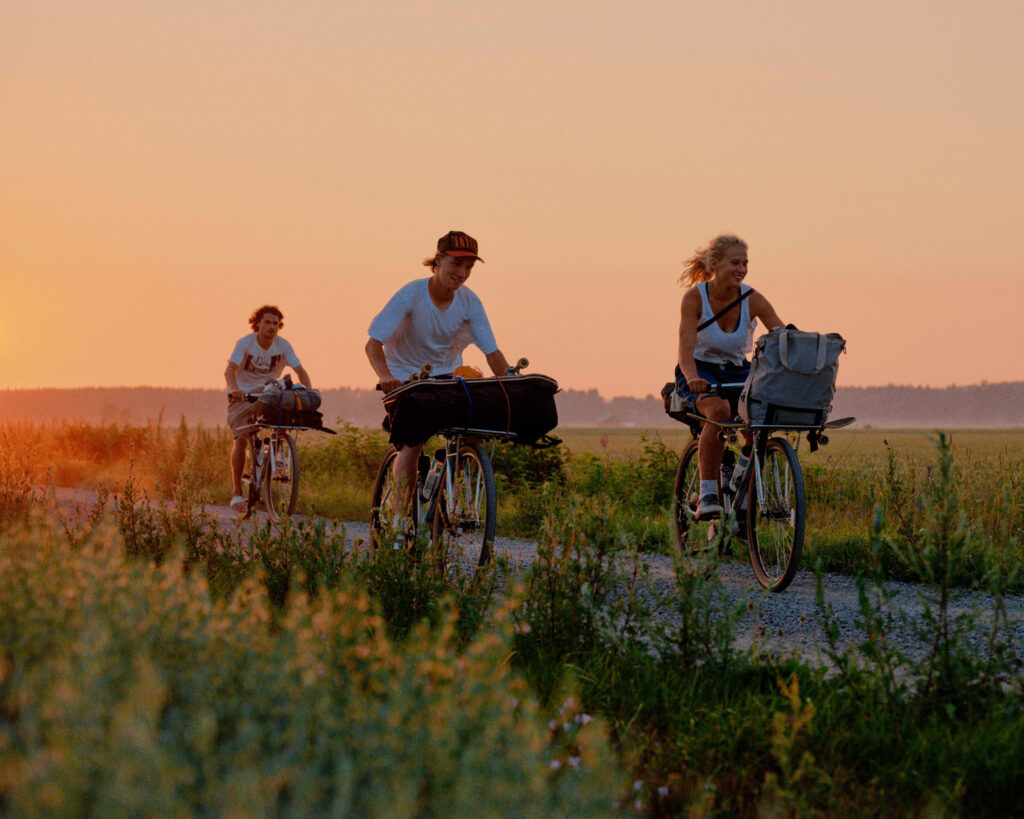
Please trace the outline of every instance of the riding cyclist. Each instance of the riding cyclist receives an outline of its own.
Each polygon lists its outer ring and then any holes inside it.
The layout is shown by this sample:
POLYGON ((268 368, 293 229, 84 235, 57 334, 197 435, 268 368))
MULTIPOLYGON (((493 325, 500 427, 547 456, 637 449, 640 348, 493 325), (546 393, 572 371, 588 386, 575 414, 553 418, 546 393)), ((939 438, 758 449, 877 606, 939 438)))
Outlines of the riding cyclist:
POLYGON ((277 306, 263 305, 255 310, 249 318, 252 333, 238 340, 230 357, 224 374, 228 392, 228 422, 234 437, 231 455, 232 509, 240 515, 246 512, 247 501, 242 496, 241 482, 246 450, 246 428, 254 422, 256 405, 245 400, 245 393, 259 391, 267 382, 280 378, 286 365, 291 367, 302 384, 311 389, 311 382, 307 371, 303 368, 290 343, 277 334, 283 326, 283 314, 277 306))
MULTIPOLYGON (((479 258, 477 241, 462 231, 450 231, 438 239, 436 253, 422 262, 432 270, 431 277, 416 279, 399 289, 370 324, 366 353, 385 393, 391 392, 420 370, 424 364, 430 364, 437 375, 452 375, 462 362, 462 351, 472 342, 484 353, 488 366, 496 376, 505 376, 508 371, 508 363, 496 342, 481 301, 465 284, 479 258)), ((411 498, 416 479, 417 462, 424 446, 420 445, 400 447, 395 463, 395 478, 407 503, 411 498)))
MULTIPOLYGON (((744 382, 751 366, 745 357, 752 351, 754 330, 758 319, 769 329, 781 327, 783 323, 767 299, 744 283, 748 268, 747 245, 736 236, 720 235, 686 261, 680 283, 691 285, 682 298, 676 383, 676 392, 695 405, 701 414, 714 421, 727 422, 736 416, 740 388, 724 389, 713 395, 704 394, 719 384, 744 382), (701 331, 698 326, 718 315, 701 331)), ((724 448, 717 425, 705 424, 699 440, 700 498, 695 514, 698 519, 711 519, 721 514, 722 508, 718 494, 718 480, 724 448)))

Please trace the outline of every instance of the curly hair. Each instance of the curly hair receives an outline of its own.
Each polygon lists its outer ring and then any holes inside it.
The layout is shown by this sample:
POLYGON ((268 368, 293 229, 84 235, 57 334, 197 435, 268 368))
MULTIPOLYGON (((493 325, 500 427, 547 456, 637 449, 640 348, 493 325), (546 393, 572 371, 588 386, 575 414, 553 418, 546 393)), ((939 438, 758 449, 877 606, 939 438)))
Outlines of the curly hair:
POLYGON ((722 260, 728 250, 734 247, 740 247, 746 250, 747 246, 743 240, 734 235, 723 234, 716 237, 710 241, 707 247, 697 249, 692 256, 684 262, 684 269, 680 279, 681 284, 693 285, 712 279, 715 266, 722 260))
POLYGON ((261 320, 264 315, 269 313, 277 316, 280 321, 279 327, 283 327, 283 313, 276 305, 264 305, 253 311, 248 320, 253 332, 257 332, 261 320))

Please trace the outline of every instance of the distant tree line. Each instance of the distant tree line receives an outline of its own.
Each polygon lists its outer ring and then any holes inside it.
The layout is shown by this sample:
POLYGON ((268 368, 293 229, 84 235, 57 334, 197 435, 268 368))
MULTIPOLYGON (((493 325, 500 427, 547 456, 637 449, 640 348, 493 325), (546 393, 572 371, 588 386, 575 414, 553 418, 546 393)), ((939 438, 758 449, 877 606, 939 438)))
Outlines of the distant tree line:
MULTIPOLYGON (((0 390, 0 420, 52 421, 60 420, 143 425, 147 423, 178 424, 183 417, 188 423, 212 426, 225 423, 226 398, 221 390, 138 387, 0 390)), ((922 426, 927 427, 1024 427, 1024 381, 942 388, 891 386, 878 387, 846 387, 838 388, 831 417, 856 416, 859 424, 880 427, 922 426)), ((661 396, 604 398, 595 390, 568 390, 557 394, 560 423, 567 426, 602 426, 665 427, 677 424, 664 414, 661 396)), ((382 417, 381 394, 375 390, 342 388, 323 390, 323 414, 327 423, 348 422, 360 426, 378 426, 382 417)))

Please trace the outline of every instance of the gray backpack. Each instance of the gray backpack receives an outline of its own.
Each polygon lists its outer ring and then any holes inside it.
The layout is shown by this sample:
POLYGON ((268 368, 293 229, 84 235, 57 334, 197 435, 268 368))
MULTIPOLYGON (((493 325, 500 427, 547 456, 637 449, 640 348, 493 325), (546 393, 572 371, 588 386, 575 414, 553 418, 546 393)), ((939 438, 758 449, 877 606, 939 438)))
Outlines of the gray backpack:
POLYGON ((763 335, 756 344, 749 374, 739 400, 740 416, 750 424, 800 428, 819 427, 825 423, 834 398, 839 356, 845 349, 845 340, 837 333, 822 334, 791 329, 779 329, 763 335))

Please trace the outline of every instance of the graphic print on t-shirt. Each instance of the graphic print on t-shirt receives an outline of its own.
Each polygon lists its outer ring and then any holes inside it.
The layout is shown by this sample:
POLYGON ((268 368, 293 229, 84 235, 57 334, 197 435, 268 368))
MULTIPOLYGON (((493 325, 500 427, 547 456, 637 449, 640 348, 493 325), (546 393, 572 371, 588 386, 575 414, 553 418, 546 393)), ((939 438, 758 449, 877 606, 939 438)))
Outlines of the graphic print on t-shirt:
POLYGON ((271 355, 260 355, 254 356, 250 353, 246 353, 240 369, 259 375, 270 375, 284 356, 279 354, 271 355))

